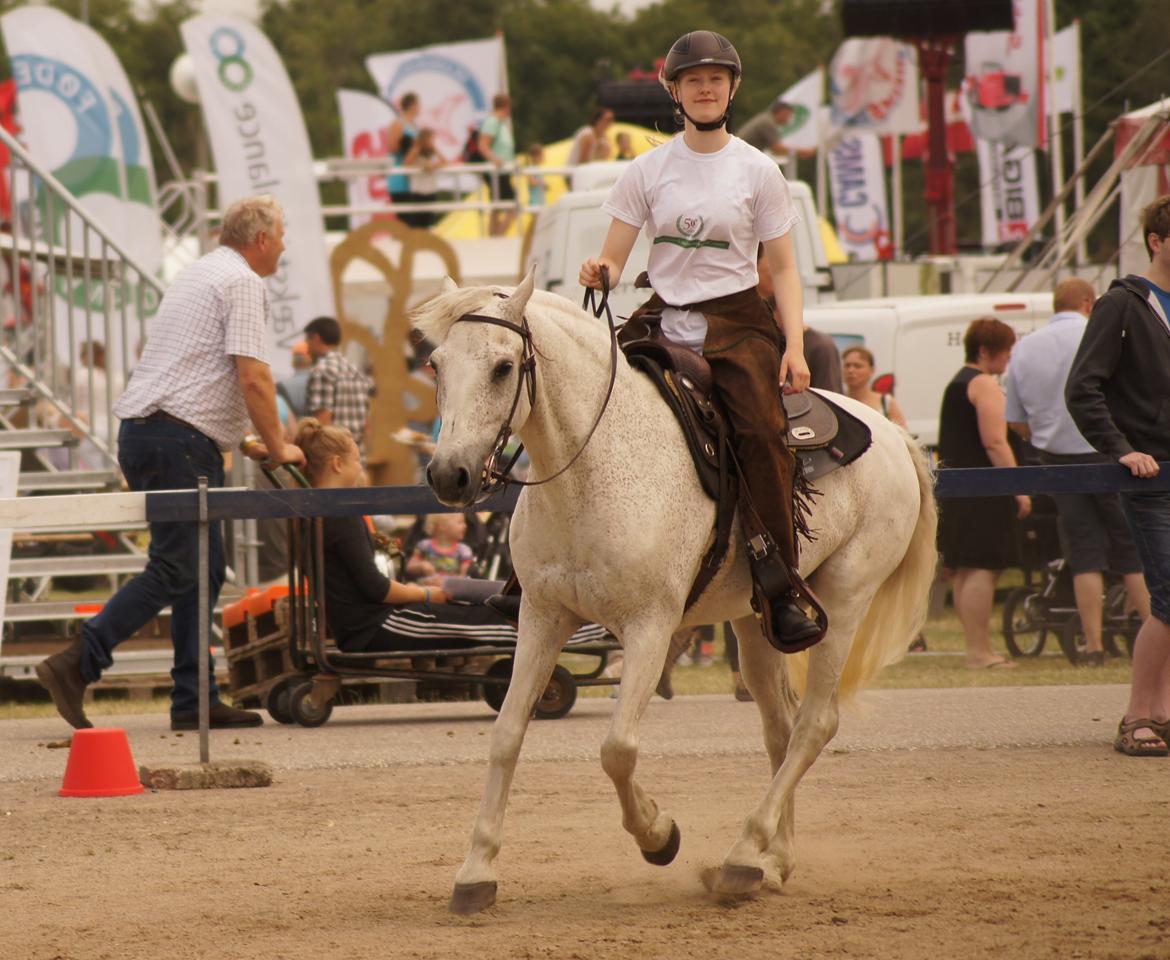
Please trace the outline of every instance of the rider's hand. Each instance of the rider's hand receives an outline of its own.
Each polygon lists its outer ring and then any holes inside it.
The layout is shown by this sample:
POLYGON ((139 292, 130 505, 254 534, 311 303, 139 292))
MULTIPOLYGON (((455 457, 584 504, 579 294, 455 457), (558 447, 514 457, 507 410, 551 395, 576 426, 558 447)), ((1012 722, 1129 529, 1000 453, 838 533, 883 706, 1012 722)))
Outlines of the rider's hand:
POLYGON ((780 385, 787 392, 802 392, 810 386, 811 376, 808 365, 801 350, 787 350, 781 359, 780 378, 780 385))
POLYGON ((1128 468, 1135 477, 1148 478, 1157 476, 1160 471, 1160 467, 1157 461, 1149 455, 1138 451, 1134 451, 1121 457, 1118 461, 1128 468))
POLYGON ((1017 505, 1017 517, 1022 520, 1027 518, 1032 513, 1032 500, 1030 496, 1024 495, 1017 495, 1015 498, 1017 505))
POLYGON ((601 267, 607 267, 609 276, 609 285, 611 289, 617 284, 620 273, 615 264, 604 258, 589 258, 582 263, 579 274, 579 282, 581 286, 595 289, 602 290, 601 275, 601 267))
POLYGON ((440 588, 429 588, 429 604, 445 604, 451 602, 451 597, 446 591, 440 588))

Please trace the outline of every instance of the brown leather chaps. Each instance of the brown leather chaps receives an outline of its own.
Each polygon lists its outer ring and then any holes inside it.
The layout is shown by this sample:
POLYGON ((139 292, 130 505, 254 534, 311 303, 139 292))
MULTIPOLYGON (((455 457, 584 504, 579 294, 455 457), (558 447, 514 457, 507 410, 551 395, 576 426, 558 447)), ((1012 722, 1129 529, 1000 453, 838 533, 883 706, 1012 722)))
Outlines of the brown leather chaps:
MULTIPOLYGON (((709 324, 702 354, 712 369, 715 393, 723 406, 734 434, 733 447, 752 506, 763 530, 758 529, 751 510, 739 510, 747 540, 766 531, 776 544, 780 557, 789 569, 796 570, 798 555, 793 516, 795 460, 785 443, 787 422, 780 395, 779 374, 785 340, 766 304, 754 288, 679 308, 703 312, 709 324)), ((647 314, 660 314, 666 304, 655 294, 630 317, 632 322, 647 314)))

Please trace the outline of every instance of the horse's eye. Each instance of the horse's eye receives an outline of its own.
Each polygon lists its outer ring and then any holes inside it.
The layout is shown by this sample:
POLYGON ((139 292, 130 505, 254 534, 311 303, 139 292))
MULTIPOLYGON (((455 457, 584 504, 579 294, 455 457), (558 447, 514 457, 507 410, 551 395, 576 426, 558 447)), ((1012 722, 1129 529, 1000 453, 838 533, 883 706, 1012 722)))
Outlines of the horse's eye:
POLYGON ((514 366, 512 361, 505 360, 498 363, 493 370, 493 380, 500 381, 508 377, 512 371, 514 366))

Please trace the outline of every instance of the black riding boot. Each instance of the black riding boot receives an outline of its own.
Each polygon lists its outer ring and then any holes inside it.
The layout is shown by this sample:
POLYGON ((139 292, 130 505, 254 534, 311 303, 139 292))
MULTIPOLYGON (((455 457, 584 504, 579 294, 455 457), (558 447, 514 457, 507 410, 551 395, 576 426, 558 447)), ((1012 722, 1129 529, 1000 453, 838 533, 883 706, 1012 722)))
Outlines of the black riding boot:
POLYGON ((519 627, 519 613, 521 601, 521 585, 513 572, 506 582, 500 593, 492 595, 484 602, 488 606, 514 627, 519 627))
POLYGON ((820 635, 821 628, 816 621, 809 617, 797 603, 795 595, 791 593, 772 599, 770 606, 773 631, 783 648, 801 648, 820 635))
POLYGON ((797 575, 782 559, 771 538, 766 533, 748 539, 749 557, 754 587, 752 606, 762 617, 765 636, 773 647, 785 653, 796 653, 819 641, 824 634, 824 625, 809 616, 799 603, 800 595, 796 588, 797 575))

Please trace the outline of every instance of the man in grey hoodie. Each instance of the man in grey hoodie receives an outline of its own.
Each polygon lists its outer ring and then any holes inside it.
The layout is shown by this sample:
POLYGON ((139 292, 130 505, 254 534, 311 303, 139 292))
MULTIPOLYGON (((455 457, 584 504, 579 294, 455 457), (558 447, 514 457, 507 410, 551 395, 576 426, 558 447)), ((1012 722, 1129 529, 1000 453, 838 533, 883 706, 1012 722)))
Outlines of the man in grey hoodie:
MULTIPOLYGON (((1153 478, 1160 472, 1159 461, 1170 461, 1170 194, 1153 201, 1143 212, 1143 233, 1151 264, 1145 275, 1119 278, 1095 304, 1069 374, 1065 394, 1068 408, 1082 436, 1098 450, 1127 467, 1136 477, 1153 478)), ((1135 642, 1130 699, 1114 744, 1117 750, 1132 756, 1167 756, 1170 733, 1170 491, 1125 493, 1124 503, 1151 597, 1151 616, 1144 621, 1135 642)))

